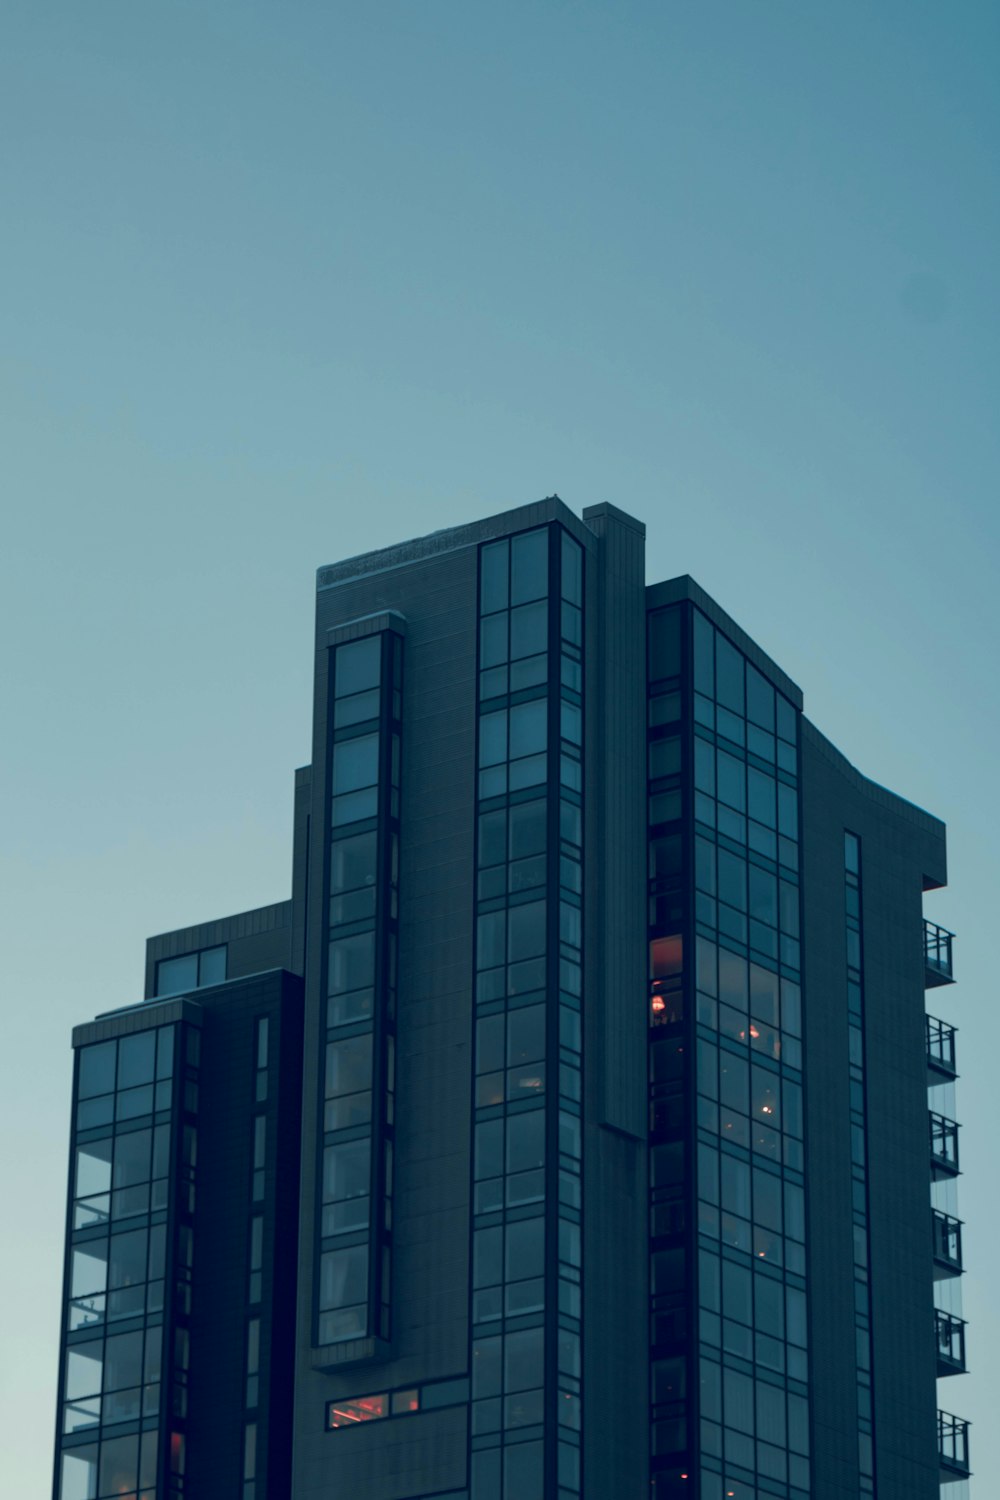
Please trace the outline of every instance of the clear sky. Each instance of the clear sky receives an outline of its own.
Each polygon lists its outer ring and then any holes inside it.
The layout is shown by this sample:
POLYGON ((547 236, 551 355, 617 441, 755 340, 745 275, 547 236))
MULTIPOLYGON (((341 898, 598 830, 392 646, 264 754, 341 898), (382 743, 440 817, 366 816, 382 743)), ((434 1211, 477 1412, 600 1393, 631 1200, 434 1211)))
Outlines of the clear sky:
POLYGON ((647 521, 650 580, 690 571, 804 688, 808 713, 862 769, 948 820, 953 886, 926 899, 927 914, 958 930, 959 986, 932 996, 932 1007, 960 1025, 970 1377, 945 1385, 941 1404, 975 1420, 972 1455, 986 1494, 1000 1465, 995 1103, 1000 1014, 988 935, 996 929, 1000 297, 1000 8, 980 0, 664 0, 375 3, 7 0, 0 26, 0 572, 3 1053, 3 1316, 0 1328, 4 1494, 46 1495, 51 1462, 73 1022, 140 997, 146 934, 283 898, 289 891, 292 769, 309 757, 312 579, 318 564, 557 492, 575 509, 608 499, 647 521))

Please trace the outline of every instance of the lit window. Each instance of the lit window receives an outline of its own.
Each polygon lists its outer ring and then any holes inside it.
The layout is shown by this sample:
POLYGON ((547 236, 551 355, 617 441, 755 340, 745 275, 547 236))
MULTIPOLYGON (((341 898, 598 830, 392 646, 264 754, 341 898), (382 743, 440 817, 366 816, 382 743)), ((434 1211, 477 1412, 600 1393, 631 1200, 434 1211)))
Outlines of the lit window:
POLYGON ((385 1393, 330 1404, 328 1411, 328 1427, 332 1429, 352 1426, 362 1422, 385 1418, 388 1413, 388 1397, 385 1393))

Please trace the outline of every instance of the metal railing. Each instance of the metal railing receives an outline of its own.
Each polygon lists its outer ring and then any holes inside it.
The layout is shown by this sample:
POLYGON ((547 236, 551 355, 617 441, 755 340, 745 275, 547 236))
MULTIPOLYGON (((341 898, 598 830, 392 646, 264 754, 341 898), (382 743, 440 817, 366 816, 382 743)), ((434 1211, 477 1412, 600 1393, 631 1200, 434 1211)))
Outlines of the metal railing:
POLYGON ((952 982, 954 978, 953 967, 953 933, 925 919, 923 920, 925 975, 928 986, 952 982))
POLYGON ((939 1375, 945 1375, 964 1372, 966 1365, 965 1340, 965 1321, 941 1309, 935 1309, 935 1332, 939 1375))
POLYGON ((963 1270, 962 1253, 962 1221, 938 1209, 932 1209, 932 1244, 935 1263, 948 1275, 960 1274, 963 1270))
POLYGON ((959 1125, 954 1121, 933 1111, 929 1111, 929 1135, 932 1173, 932 1177, 953 1176, 959 1174, 959 1125))
POLYGON ((968 1421, 938 1410, 938 1444, 939 1460, 942 1467, 960 1474, 969 1474, 968 1421))
POLYGON ((951 1077, 957 1076, 955 1038, 957 1028, 928 1014, 925 1018, 926 1024, 926 1049, 928 1066, 951 1077))

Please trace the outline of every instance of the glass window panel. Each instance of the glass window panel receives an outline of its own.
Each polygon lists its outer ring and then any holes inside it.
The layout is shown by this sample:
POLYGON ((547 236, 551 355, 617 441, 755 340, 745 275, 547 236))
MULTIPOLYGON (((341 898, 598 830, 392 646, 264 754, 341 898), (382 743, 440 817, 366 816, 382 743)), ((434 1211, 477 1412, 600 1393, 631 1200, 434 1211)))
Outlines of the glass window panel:
POLYGON ((796 744, 797 720, 797 713, 790 703, 781 695, 777 693, 776 698, 777 720, 777 732, 779 737, 792 744, 796 744))
POLYGON ((742 1059, 733 1056, 725 1051, 721 1051, 719 1060, 720 1084, 720 1100, 723 1105, 742 1114, 748 1113, 749 1098, 748 1064, 742 1059))
POLYGON ((483 767, 499 764, 507 759, 507 710, 501 710, 482 715, 479 722, 480 737, 479 756, 479 765, 483 767))
POLYGON ((101 1445, 99 1484, 99 1495, 125 1495, 135 1492, 137 1484, 139 1434, 133 1434, 128 1436, 109 1439, 105 1438, 101 1445))
POLYGON ((154 1030, 124 1037, 120 1041, 117 1086, 119 1090, 138 1085, 143 1085, 153 1081, 155 1072, 155 1054, 156 1034, 154 1030))
MULTIPOLYGON (((508 1027, 507 1065, 512 1067, 542 1059, 545 1055, 545 1006, 541 1004, 514 1009, 508 1013, 508 1027)), ((499 1016, 497 1020, 503 1022, 499 1016)))
POLYGON ((798 810, 797 793, 795 789, 779 783, 777 788, 778 796, 778 828, 780 833, 790 839, 795 840, 798 835, 798 810))
POLYGON ((776 783, 774 778, 751 766, 747 769, 748 785, 748 810, 751 818, 770 829, 776 827, 776 783))
POLYGON ((724 1153, 721 1157, 721 1173, 722 1207, 726 1210, 745 1218, 750 1218, 750 1169, 747 1163, 736 1159, 724 1153))
POLYGON ((483 619, 480 626, 480 667, 485 670, 504 664, 508 659, 508 614, 502 613, 483 619))
POLYGON ((562 572, 561 577, 561 595, 576 605, 582 605, 583 581, 583 548, 563 531, 561 537, 562 572))
POLYGON ((489 614, 506 608, 508 600, 509 544, 506 539, 482 547, 480 557, 480 609, 482 614, 489 614))
POLYGON ((696 689, 710 698, 715 697, 714 640, 715 634, 714 629, 704 615, 696 609, 693 613, 694 678, 696 689))
POLYGON ((510 616, 510 658, 514 660, 545 652, 547 647, 548 609, 547 601, 543 600, 513 609, 510 616))
POLYGON ((720 800, 729 806, 741 812, 745 811, 745 764, 726 752, 720 750, 716 752, 716 757, 718 780, 718 795, 720 800))
POLYGON ((504 1477, 503 1500, 543 1500, 543 1445, 541 1440, 507 1446, 504 1450, 504 1477))
MULTIPOLYGON (((343 1142, 325 1147, 323 1170, 323 1202, 331 1203, 349 1199, 368 1198, 370 1183, 371 1143, 369 1137, 359 1140, 343 1142)), ((337 1227, 344 1229, 355 1226, 342 1221, 337 1227)))
POLYGON ((477 920, 477 968, 482 969, 489 969, 504 963, 506 947, 506 922, 507 914, 504 909, 480 915, 477 920))
POLYGON ((544 698, 530 702, 516 705, 510 709, 509 726, 509 757, 513 759, 542 752, 546 748, 548 703, 544 698))
POLYGON ((649 677, 651 681, 679 676, 681 669, 681 611, 675 608, 651 613, 648 626, 649 666, 649 677))
POLYGON ((506 1335, 504 1353, 504 1388, 506 1392, 530 1389, 543 1386, 543 1330, 538 1328, 523 1330, 506 1335))
POLYGON ((742 911, 746 911, 747 897, 746 893, 747 861, 720 847, 717 853, 718 861, 718 893, 720 900, 742 911))
POLYGON ((374 933, 369 932, 336 939, 329 944, 329 968, 328 985, 330 994, 338 994, 364 988, 372 984, 374 977, 374 933))
POLYGON ((103 1389, 107 1392, 141 1385, 143 1377, 143 1335, 142 1330, 111 1336, 106 1341, 105 1348, 103 1389))
POLYGON ((349 1095, 371 1088, 373 1036, 369 1033, 328 1043, 326 1050, 326 1097, 331 1098, 341 1095, 349 1095))
POLYGON ((498 1226, 474 1230, 473 1241, 473 1287, 478 1288, 496 1286, 503 1281, 503 1228, 498 1226))
POLYGON ((157 995, 169 995, 196 988, 198 983, 197 971, 198 957, 196 953, 161 961, 157 967, 157 978, 156 991, 157 995))
POLYGON ((199 988, 225 982, 226 976, 227 949, 224 944, 210 949, 203 950, 199 957, 199 988))
POLYGON ((67 1351, 65 1371, 65 1398, 70 1401, 100 1394, 102 1387, 103 1363, 103 1342, 99 1339, 72 1347, 67 1351))
POLYGON ((543 1276, 544 1267, 544 1219, 539 1217, 508 1224, 506 1230, 506 1280, 510 1282, 543 1276))
POLYGON ((112 1138, 107 1137, 76 1147, 75 1196, 79 1198, 108 1193, 111 1185, 112 1138))
POLYGON ((548 591, 548 533, 544 528, 511 538, 510 591, 511 604, 515 605, 545 597, 548 591))
POLYGON ((381 698, 378 690, 373 690, 338 700, 335 705, 334 718, 335 729, 349 727, 378 717, 381 698))
POLYGON ((545 919, 546 901, 537 901, 510 908, 508 915, 508 958, 511 963, 541 955, 545 952, 545 919))
POLYGON ((715 761, 716 753, 711 745, 699 736, 696 736, 694 742, 695 787, 709 796, 714 796, 716 788, 715 761))
POLYGON ((546 817, 547 805, 544 799, 537 799, 519 804, 510 808, 510 859, 515 860, 544 852, 546 844, 546 817))
MULTIPOLYGON (((475 1129, 475 1176, 477 1181, 483 1180, 502 1175, 504 1168, 504 1121, 499 1119, 477 1123, 475 1129)), ((527 1119, 534 1119, 534 1115, 516 1117, 522 1120, 527 1119)), ((524 1142, 517 1142, 517 1150, 523 1149, 524 1142)))
POLYGON ((741 653, 734 648, 725 637, 717 633, 716 638, 717 701, 735 714, 743 716, 744 711, 744 660, 741 653))
MULTIPOLYGON (((479 816, 479 866, 484 869, 504 862, 506 858, 507 846, 507 813, 504 808, 479 816)), ((536 804, 526 804, 510 810, 513 812, 522 812, 536 804)))
POLYGON ((376 876, 377 847, 375 831, 335 840, 331 843, 331 894, 374 887, 376 876))
POLYGON ((97 1485, 98 1471, 98 1445, 94 1443, 74 1447, 62 1453, 60 1488, 60 1500, 94 1500, 98 1493, 97 1485))
POLYGON ((542 1110, 537 1109, 530 1112, 507 1117, 507 1172, 512 1173, 530 1170, 542 1166, 544 1162, 544 1132, 545 1116, 542 1110))
POLYGON ((375 635, 362 640, 342 645, 337 648, 335 658, 335 677, 336 697, 341 698, 379 686, 381 663, 381 635, 375 635))
POLYGON ((747 717, 754 723, 766 730, 773 732, 775 717, 775 691, 769 682, 748 662, 746 669, 747 717))
POLYGON ((320 1306, 322 1310, 351 1307, 364 1303, 367 1298, 368 1276, 368 1246, 363 1244, 324 1252, 321 1257, 320 1270, 320 1306))
POLYGON ((719 977, 718 996, 721 1001, 745 1013, 747 1009, 747 978, 748 968, 746 960, 721 946, 718 950, 719 977))
POLYGON ((378 757, 379 735, 375 733, 339 742, 334 749, 333 780, 333 791, 335 795, 351 792, 374 785, 378 780, 378 757))
POLYGON ((773 874, 754 865, 749 865, 749 910, 752 918, 773 927, 778 926, 778 901, 777 880, 773 874))

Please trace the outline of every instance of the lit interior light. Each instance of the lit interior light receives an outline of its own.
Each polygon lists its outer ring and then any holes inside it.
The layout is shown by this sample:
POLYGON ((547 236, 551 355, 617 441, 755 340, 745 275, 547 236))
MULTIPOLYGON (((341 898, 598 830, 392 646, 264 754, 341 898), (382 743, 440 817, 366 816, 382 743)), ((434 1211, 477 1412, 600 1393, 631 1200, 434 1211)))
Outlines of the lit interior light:
POLYGON ((662 995, 656 993, 652 996, 651 1005, 653 1013, 660 1013, 664 1011, 666 1007, 666 1003, 662 995))

